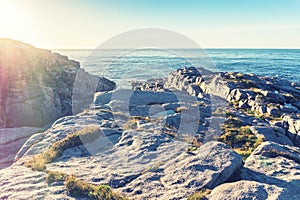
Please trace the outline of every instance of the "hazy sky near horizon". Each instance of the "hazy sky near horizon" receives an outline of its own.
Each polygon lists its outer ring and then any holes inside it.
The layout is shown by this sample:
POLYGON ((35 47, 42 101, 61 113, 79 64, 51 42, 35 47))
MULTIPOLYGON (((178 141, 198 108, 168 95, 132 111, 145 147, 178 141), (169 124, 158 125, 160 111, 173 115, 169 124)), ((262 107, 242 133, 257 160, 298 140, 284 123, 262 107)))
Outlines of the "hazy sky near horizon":
POLYGON ((158 28, 167 29, 181 33, 192 39, 205 48, 300 48, 300 0, 253 0, 249 1, 231 0, 218 1, 200 0, 119 0, 110 1, 96 0, 0 0, 0 38, 10 38, 26 42, 42 48, 94 48, 113 36, 123 32, 141 28, 158 28))

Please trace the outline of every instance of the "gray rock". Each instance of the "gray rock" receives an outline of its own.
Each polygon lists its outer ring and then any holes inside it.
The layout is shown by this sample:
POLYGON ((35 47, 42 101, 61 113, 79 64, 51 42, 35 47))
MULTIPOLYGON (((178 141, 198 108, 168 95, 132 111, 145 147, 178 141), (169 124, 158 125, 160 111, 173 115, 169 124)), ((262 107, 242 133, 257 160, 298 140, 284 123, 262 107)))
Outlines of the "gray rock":
POLYGON ((228 179, 242 163, 240 156, 231 150, 230 150, 228 146, 219 142, 209 142, 204 145, 198 150, 190 154, 185 153, 168 163, 166 167, 163 165, 160 171, 159 170, 142 175, 137 179, 133 181, 124 188, 122 189, 123 193, 127 192, 130 196, 133 195, 138 199, 143 199, 147 198, 156 199, 179 199, 187 197, 196 191, 204 187, 208 188, 212 188, 222 183, 228 179))
POLYGON ((228 97, 227 96, 228 101, 233 102, 233 101, 237 101, 246 100, 247 98, 248 97, 246 92, 240 89, 233 89, 230 93, 228 97))
POLYGON ((263 140, 266 141, 270 141, 275 142, 280 144, 293 146, 294 145, 292 141, 285 135, 285 130, 279 127, 273 126, 269 127, 263 126, 251 126, 250 129, 257 137, 265 139, 263 140))
POLYGON ((270 102, 275 103, 284 104, 285 102, 285 101, 284 97, 280 94, 270 91, 261 91, 262 94, 269 99, 270 102))
POLYGON ((10 128, 0 129, 0 169, 1 169, 10 165, 13 163, 15 156, 26 140, 33 134, 41 130, 41 128, 31 127, 21 127, 19 128, 10 128))
POLYGON ((294 102, 292 102, 292 105, 296 107, 299 111, 300 109, 300 102, 298 101, 294 102))
POLYGON ((228 146, 223 143, 213 141, 205 144, 198 150, 194 152, 195 156, 188 156, 184 155, 178 158, 168 167, 164 169, 165 176, 161 178, 162 183, 170 188, 176 188, 180 187, 193 189, 197 190, 204 187, 211 189, 224 182, 242 165, 241 156, 232 151, 228 146))
POLYGON ((284 127, 288 130, 288 135, 291 140, 297 145, 299 146, 300 144, 300 119, 298 117, 290 115, 285 115, 283 118, 283 123, 284 127))
POLYGON ((269 116, 274 117, 280 117, 281 114, 279 109, 276 107, 270 106, 272 107, 267 107, 267 112, 269 116))
POLYGON ((200 85, 200 89, 201 87, 202 91, 208 94, 212 94, 216 96, 223 97, 221 98, 227 99, 227 98, 230 93, 232 89, 235 89, 233 85, 232 84, 228 84, 228 82, 223 79, 222 74, 218 74, 218 75, 213 76, 213 78, 204 82, 203 81, 200 85))
POLYGON ((185 68, 176 70, 176 71, 171 73, 167 78, 164 84, 164 88, 180 90, 181 91, 185 91, 194 96, 198 96, 198 94, 202 92, 198 85, 199 85, 202 80, 199 72, 196 68, 192 67, 188 67, 190 68, 185 68))
POLYGON ((270 184, 274 183, 278 184, 283 182, 281 181, 291 181, 300 179, 299 168, 300 170, 300 149, 296 147, 291 146, 283 145, 271 142, 263 142, 260 146, 256 148, 254 152, 248 157, 245 163, 244 167, 251 170, 253 173, 247 173, 246 171, 242 175, 242 179, 254 180, 260 182, 266 182, 270 184), (257 176, 252 174, 254 173, 262 175, 257 176))
POLYGON ((288 128, 288 130, 293 133, 299 133, 300 131, 300 119, 294 116, 288 115, 287 115, 283 117, 283 121, 285 121, 288 125, 289 130, 288 128))
POLYGON ((104 94, 96 95, 94 99, 94 104, 97 105, 103 104, 107 104, 111 101, 115 100, 124 102, 128 104, 128 106, 150 105, 155 104, 161 104, 178 102, 177 96, 173 93, 165 92, 143 91, 138 91, 122 89, 123 90, 118 90, 104 94))
POLYGON ((213 189, 211 192, 207 197, 207 199, 212 200, 221 200, 225 199, 227 200, 248 199, 264 200, 267 199, 293 199, 292 197, 287 194, 283 194, 283 192, 284 188, 279 187, 275 185, 271 185, 263 183, 261 183, 253 181, 248 181, 242 180, 244 181, 239 181, 231 183, 226 183, 219 186, 213 189))

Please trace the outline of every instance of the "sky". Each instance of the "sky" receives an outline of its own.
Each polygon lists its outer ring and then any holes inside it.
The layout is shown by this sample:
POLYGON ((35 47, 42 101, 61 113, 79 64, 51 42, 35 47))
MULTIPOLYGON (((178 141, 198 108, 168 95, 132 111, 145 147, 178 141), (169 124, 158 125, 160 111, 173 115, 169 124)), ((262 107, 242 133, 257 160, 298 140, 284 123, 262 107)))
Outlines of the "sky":
POLYGON ((124 32, 142 28, 158 28, 171 30, 182 34, 192 39, 204 48, 300 48, 300 0, 219 0, 130 0, 4 0, 0 0, 0 38, 9 38, 25 42, 41 48, 55 49, 94 48, 114 36, 124 32))

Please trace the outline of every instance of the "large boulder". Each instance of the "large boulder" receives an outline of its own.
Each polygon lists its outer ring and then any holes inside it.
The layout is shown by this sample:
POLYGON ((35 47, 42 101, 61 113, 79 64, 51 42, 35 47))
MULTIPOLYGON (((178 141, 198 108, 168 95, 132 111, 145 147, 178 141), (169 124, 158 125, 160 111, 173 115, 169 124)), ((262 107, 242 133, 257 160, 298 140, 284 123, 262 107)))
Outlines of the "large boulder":
POLYGON ((285 145, 278 144, 273 142, 264 142, 259 146, 255 150, 247 159, 244 166, 247 170, 242 173, 242 178, 247 179, 254 180, 260 182, 264 182, 268 179, 267 183, 273 184, 276 183, 278 184, 283 181, 291 181, 300 180, 299 170, 300 166, 300 149, 296 147, 285 145))
POLYGON ((294 145, 292 141, 286 136, 286 131, 282 128, 275 126, 268 127, 264 126, 251 126, 250 129, 253 134, 254 132, 254 135, 260 138, 264 139, 264 141, 270 141, 275 142, 280 144, 293 146, 294 145))
POLYGON ((223 184, 219 186, 212 190, 212 191, 206 198, 210 200, 222 200, 227 199, 225 200, 247 199, 255 199, 259 200, 270 199, 279 199, 283 200, 292 197, 288 194, 283 193, 284 189, 275 185, 270 185, 253 181, 240 181, 236 182, 223 184))
POLYGON ((195 96, 201 95, 202 91, 199 86, 199 85, 203 80, 203 79, 199 71, 194 67, 191 67, 187 68, 179 69, 171 73, 170 74, 167 78, 164 84, 164 88, 180 90, 181 91, 185 91, 189 93, 190 95, 195 96))
POLYGON ((295 145, 300 146, 300 120, 297 116, 289 115, 285 115, 283 118, 283 126, 287 129, 289 138, 293 141, 295 145))
POLYGON ((129 192, 129 195, 135 195, 137 199, 180 199, 185 198, 202 188, 213 188, 226 181, 242 164, 241 157, 224 144, 219 142, 214 141, 212 142, 208 142, 199 149, 191 154, 185 153, 182 154, 161 168, 163 170, 155 170, 149 173, 144 174, 130 183, 124 188, 122 188, 122 192, 126 194, 129 192))
POLYGON ((234 183, 221 185, 220 187, 214 189, 209 197, 212 199, 218 199, 221 197, 216 193, 223 192, 225 195, 226 199, 234 199, 238 194, 242 199, 247 197, 257 199, 291 199, 295 200, 300 198, 299 192, 300 186, 299 187, 300 179, 299 173, 300 163, 300 154, 299 156, 300 149, 296 147, 278 144, 273 142, 264 142, 259 146, 258 146, 246 160, 244 166, 241 170, 240 177, 243 181, 234 183))

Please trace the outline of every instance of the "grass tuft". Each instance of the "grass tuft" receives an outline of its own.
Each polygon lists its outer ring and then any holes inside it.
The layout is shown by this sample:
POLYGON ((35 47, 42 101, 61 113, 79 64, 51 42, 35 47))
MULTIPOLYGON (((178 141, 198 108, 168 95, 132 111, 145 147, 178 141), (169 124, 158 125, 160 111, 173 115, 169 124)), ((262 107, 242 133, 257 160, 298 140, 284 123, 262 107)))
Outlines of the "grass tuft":
POLYGON ((196 192, 190 196, 189 195, 188 200, 207 200, 207 197, 206 196, 210 194, 211 190, 203 188, 199 191, 197 192, 196 192))
POLYGON ((252 132, 248 126, 241 126, 242 124, 236 119, 233 119, 226 121, 223 127, 224 132, 218 139, 218 140, 227 144, 228 145, 235 151, 242 156, 244 162, 248 157, 263 141, 263 139, 255 136, 252 132))
POLYGON ((65 181, 65 185, 67 192, 70 196, 77 197, 86 197, 90 199, 103 200, 125 200, 126 198, 121 196, 118 194, 112 191, 110 187, 107 185, 102 185, 98 186, 88 183, 85 182, 76 178, 76 177, 72 175, 67 177, 65 181))
POLYGON ((32 159, 25 163, 25 166, 30 168, 35 171, 44 171, 46 168, 46 164, 52 162, 57 158, 61 156, 66 149, 77 146, 82 145, 82 141, 80 140, 80 136, 88 134, 89 135, 93 135, 100 130, 97 126, 89 126, 91 127, 87 127, 68 135, 68 136, 61 140, 56 142, 48 149, 42 153, 34 156, 32 159))
POLYGON ((67 175, 63 173, 51 171, 49 171, 48 170, 46 179, 48 184, 49 184, 59 181, 65 181, 65 180, 67 177, 67 175))

